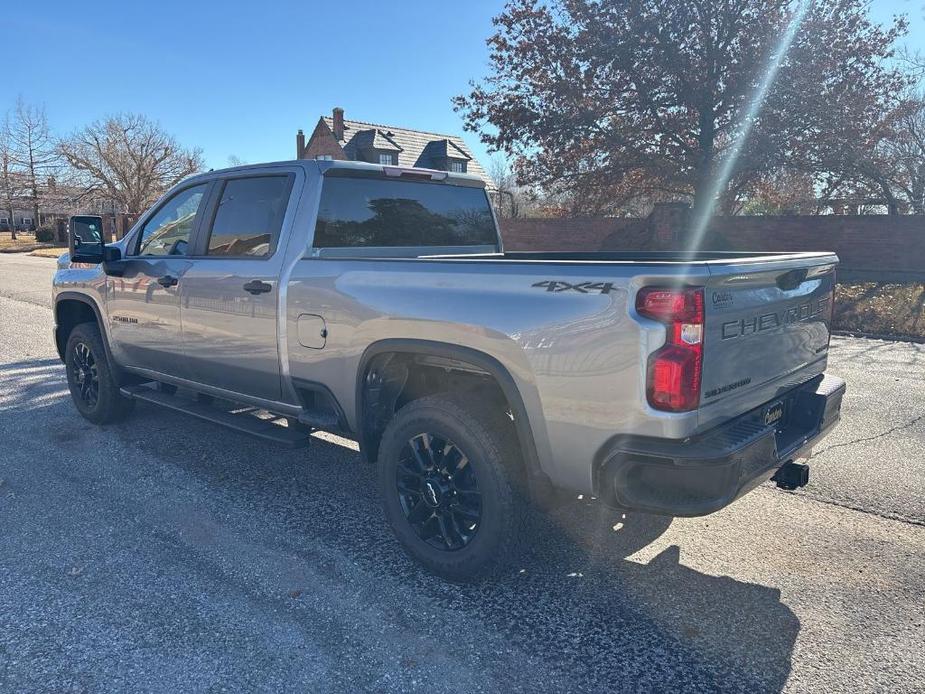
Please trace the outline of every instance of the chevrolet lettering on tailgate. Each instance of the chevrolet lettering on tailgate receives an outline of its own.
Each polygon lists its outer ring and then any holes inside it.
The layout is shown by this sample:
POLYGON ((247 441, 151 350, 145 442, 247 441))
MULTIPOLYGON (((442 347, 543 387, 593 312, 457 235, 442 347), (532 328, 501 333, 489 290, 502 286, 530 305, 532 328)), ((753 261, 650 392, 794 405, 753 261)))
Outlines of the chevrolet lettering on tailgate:
POLYGON ((784 325, 790 324, 824 315, 829 310, 830 298, 825 296, 806 303, 784 309, 778 312, 767 313, 733 321, 722 323, 722 339, 725 340, 774 330, 784 325))

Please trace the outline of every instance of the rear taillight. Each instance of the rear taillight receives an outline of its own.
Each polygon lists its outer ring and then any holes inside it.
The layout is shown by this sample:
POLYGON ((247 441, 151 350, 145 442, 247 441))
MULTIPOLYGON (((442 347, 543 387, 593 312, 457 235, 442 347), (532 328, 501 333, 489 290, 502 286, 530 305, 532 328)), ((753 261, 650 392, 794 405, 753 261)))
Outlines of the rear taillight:
POLYGON ((672 288, 646 287, 637 292, 636 310, 642 316, 664 323, 666 327, 666 344, 649 357, 647 377, 647 400, 653 408, 669 411, 686 411, 694 409, 698 406, 700 398, 703 350, 704 310, 704 292, 702 288, 672 288))

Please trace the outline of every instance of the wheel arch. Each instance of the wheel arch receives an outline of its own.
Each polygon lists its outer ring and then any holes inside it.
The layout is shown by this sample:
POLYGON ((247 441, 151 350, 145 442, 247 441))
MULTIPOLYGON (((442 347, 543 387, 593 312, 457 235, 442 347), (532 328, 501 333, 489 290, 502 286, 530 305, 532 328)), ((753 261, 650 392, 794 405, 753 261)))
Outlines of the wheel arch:
POLYGON ((381 433, 370 427, 368 420, 368 381, 371 369, 378 362, 391 356, 409 356, 413 358, 437 358, 469 367, 473 371, 485 374, 497 385, 513 415, 516 435, 526 470, 531 480, 549 482, 540 464, 534 434, 527 409, 519 388, 509 370, 495 357, 476 349, 459 345, 420 339, 394 338, 380 340, 367 347, 359 362, 356 383, 356 409, 357 437, 361 451, 366 459, 372 462, 376 460, 381 433))
POLYGON ((55 343, 60 359, 64 361, 65 350, 70 333, 77 324, 88 322, 96 322, 100 331, 107 358, 111 364, 114 364, 110 350, 109 342, 100 307, 93 299, 77 292, 60 292, 55 298, 54 308, 55 328, 55 343))

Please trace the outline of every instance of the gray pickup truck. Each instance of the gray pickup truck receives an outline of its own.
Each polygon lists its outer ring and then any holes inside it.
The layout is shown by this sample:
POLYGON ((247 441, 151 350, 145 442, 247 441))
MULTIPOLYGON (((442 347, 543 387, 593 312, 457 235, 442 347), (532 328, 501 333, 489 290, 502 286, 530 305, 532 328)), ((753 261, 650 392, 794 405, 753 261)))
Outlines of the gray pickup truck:
POLYGON ((525 510, 571 493, 591 495, 619 509, 692 517, 716 511, 770 478, 786 489, 806 484, 809 468, 798 462, 838 421, 845 383, 825 373, 837 258, 834 254, 504 253, 484 183, 468 175, 347 162, 298 161, 228 169, 191 177, 169 191, 118 243, 105 244, 93 219, 72 219, 70 254, 61 257, 54 281, 55 340, 77 410, 91 422, 105 425, 128 414, 139 399, 292 446, 306 444, 316 429, 357 440, 363 459, 375 464, 386 517, 404 548, 433 572, 453 580, 479 579, 503 567, 523 538, 525 510))

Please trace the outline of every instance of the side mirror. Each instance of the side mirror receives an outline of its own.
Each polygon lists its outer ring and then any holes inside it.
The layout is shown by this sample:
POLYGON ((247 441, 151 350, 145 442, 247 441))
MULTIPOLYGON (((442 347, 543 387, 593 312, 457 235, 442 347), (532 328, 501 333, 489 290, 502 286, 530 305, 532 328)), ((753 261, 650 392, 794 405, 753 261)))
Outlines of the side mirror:
POLYGON ((68 234, 70 258, 72 262, 99 264, 105 260, 105 245, 103 237, 103 219, 98 216, 72 216, 69 221, 68 234))

